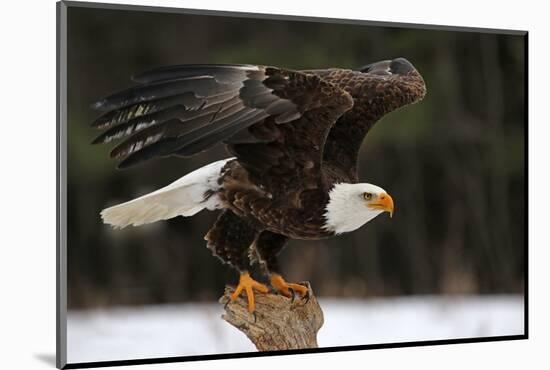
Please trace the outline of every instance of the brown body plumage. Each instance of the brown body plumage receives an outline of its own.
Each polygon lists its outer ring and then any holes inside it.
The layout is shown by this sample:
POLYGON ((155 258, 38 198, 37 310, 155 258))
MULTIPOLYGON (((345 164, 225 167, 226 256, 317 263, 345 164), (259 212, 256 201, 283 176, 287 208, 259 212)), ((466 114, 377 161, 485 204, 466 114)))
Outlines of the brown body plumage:
MULTIPOLYGON (((263 262, 272 278, 272 284, 283 293, 300 288, 281 281, 276 256, 289 239, 318 239, 332 236, 338 231, 327 226, 326 214, 331 191, 337 183, 357 184, 357 158, 362 141, 369 130, 382 116, 397 108, 421 100, 426 91, 422 77, 406 59, 399 59, 375 63, 358 71, 339 69, 296 71, 261 66, 203 65, 167 67, 147 72, 134 78, 141 85, 110 96, 95 104, 95 108, 109 111, 95 121, 94 126, 108 129, 94 142, 105 142, 129 136, 110 153, 113 157, 124 158, 119 166, 125 168, 155 157, 170 156, 190 156, 223 142, 235 158, 224 164, 216 180, 217 186, 205 192, 203 202, 216 198, 216 208, 223 208, 222 214, 205 238, 213 253, 246 275, 250 254, 263 262)), ((263 287, 253 286, 262 292, 263 287)))

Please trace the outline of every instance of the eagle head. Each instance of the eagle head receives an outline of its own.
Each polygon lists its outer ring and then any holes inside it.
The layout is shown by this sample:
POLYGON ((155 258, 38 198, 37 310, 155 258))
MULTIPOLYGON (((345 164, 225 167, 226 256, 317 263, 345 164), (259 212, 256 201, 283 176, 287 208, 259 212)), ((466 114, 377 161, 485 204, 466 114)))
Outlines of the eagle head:
POLYGON ((337 234, 354 231, 383 212, 389 212, 391 217, 394 210, 394 205, 392 197, 383 189, 378 186, 366 183, 359 183, 355 184, 345 183, 338 183, 329 191, 329 199, 326 207, 324 228, 337 234))

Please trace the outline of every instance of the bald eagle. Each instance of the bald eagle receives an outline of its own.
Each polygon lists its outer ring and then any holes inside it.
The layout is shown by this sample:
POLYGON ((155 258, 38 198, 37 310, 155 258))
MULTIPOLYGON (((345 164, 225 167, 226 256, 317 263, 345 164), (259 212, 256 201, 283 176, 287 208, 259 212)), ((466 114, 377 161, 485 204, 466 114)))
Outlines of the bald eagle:
POLYGON ((140 225, 181 216, 191 216, 202 210, 221 210, 220 216, 204 238, 214 255, 240 272, 240 280, 230 300, 236 300, 242 292, 246 293, 249 311, 255 311, 254 292, 267 293, 268 287, 252 278, 248 271, 252 258, 262 263, 273 289, 286 296, 307 296, 307 287, 285 281, 276 258, 289 239, 316 240, 353 231, 383 212, 393 213, 394 204, 390 195, 381 187, 358 181, 357 158, 363 139, 373 125, 388 112, 423 99, 426 92, 424 80, 411 63, 402 57, 370 64, 358 70, 339 69, 295 70, 255 65, 181 65, 158 68, 133 76, 136 86, 111 95, 93 104, 93 108, 105 112, 91 124, 105 130, 93 143, 105 143, 124 138, 111 152, 111 157, 121 159, 118 168, 128 168, 153 158, 170 156, 189 157, 209 149, 219 143, 224 143, 232 157, 217 161, 188 174, 165 187, 130 201, 102 210, 101 215, 104 222, 116 228, 140 225))

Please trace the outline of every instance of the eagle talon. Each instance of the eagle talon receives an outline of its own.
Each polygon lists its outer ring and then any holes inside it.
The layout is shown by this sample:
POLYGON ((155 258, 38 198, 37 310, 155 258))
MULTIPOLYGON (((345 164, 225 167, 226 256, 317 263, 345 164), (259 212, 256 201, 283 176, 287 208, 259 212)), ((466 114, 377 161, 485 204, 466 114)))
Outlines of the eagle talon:
POLYGON ((250 277, 249 273, 241 273, 239 283, 235 290, 231 296, 229 301, 234 302, 238 298, 243 291, 245 292, 247 297, 248 303, 248 311, 255 314, 255 301, 253 289, 261 293, 268 293, 269 289, 265 285, 260 283, 256 281, 250 277))
POLYGON ((308 288, 300 284, 288 283, 283 279, 281 275, 277 274, 272 274, 270 280, 273 287, 277 292, 291 299, 291 303, 294 302, 295 296, 298 293, 303 299, 308 293, 308 288))

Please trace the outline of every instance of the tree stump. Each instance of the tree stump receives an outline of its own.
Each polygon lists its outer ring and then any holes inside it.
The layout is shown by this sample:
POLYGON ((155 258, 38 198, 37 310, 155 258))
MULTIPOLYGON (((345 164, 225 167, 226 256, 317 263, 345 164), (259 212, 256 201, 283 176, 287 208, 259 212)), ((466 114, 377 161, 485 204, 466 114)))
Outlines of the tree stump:
POLYGON ((323 313, 311 289, 309 282, 301 282, 309 289, 309 300, 301 298, 297 296, 294 300, 282 295, 270 293, 266 294, 256 293, 255 298, 256 309, 254 314, 248 312, 246 294, 241 295, 235 302, 230 302, 230 297, 235 288, 226 286, 224 294, 218 301, 225 305, 225 312, 221 317, 242 332, 250 339, 259 351, 317 348, 317 333, 324 321, 323 313))

